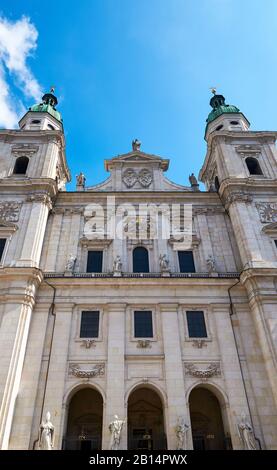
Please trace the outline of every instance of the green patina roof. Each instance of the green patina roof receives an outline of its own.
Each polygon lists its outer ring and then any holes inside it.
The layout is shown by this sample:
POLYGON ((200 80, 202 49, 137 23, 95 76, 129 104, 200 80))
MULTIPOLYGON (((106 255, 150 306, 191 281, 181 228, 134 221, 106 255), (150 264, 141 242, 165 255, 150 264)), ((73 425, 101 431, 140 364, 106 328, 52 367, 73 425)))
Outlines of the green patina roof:
POLYGON ((47 112, 50 114, 59 121, 62 122, 62 118, 60 112, 59 112, 53 108, 50 104, 44 103, 40 103, 42 104, 37 104, 32 106, 30 109, 30 111, 35 112, 47 112))
POLYGON ((241 111, 237 107, 232 105, 228 105, 224 104, 225 105, 221 105, 215 108, 210 112, 206 121, 207 123, 207 125, 215 119, 221 115, 225 113, 238 113, 241 111))

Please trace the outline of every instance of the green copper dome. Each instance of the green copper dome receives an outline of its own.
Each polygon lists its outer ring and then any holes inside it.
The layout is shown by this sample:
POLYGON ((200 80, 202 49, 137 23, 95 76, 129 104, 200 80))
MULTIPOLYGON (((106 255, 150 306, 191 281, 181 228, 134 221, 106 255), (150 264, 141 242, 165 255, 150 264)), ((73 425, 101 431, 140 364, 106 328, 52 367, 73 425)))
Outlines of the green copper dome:
POLYGON ((236 106, 230 105, 225 104, 225 98, 221 95, 215 95, 211 98, 210 103, 211 107, 212 106, 213 110, 210 112, 206 121, 207 125, 215 119, 221 115, 227 113, 238 113, 241 111, 236 106))
POLYGON ((53 116, 56 119, 61 122, 62 122, 62 118, 60 112, 56 110, 56 106, 58 103, 58 101, 55 95, 53 94, 54 90, 52 87, 50 93, 47 93, 43 95, 42 99, 42 103, 33 105, 29 110, 33 112, 47 112, 53 116))

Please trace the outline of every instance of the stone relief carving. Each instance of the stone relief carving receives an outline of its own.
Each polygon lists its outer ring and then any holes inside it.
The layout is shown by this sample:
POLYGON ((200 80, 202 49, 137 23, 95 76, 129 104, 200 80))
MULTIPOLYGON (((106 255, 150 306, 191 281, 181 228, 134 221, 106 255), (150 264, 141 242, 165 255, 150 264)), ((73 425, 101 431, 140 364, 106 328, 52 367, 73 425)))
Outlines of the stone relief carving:
POLYGON ((69 371, 70 375, 73 375, 80 378, 90 378, 100 376, 100 377, 104 375, 105 371, 105 364, 101 363, 103 364, 98 364, 93 367, 90 369, 81 369, 79 365, 77 364, 71 364, 70 367, 69 371))
POLYGON ((259 213, 261 223, 268 223, 277 222, 277 203, 256 203, 256 206, 259 213))
POLYGON ((131 168, 127 168, 124 172, 122 177, 123 181, 128 188, 132 187, 137 181, 137 175, 135 171, 131 168))
POLYGON ((141 348, 145 349, 146 348, 150 348, 152 347, 151 344, 150 340, 138 340, 137 344, 137 348, 141 348))
POLYGON ((42 421, 40 425, 39 436, 39 446, 40 450, 52 450, 54 446, 54 427, 50 420, 51 416, 49 410, 46 414, 46 422, 42 421))
POLYGON ((84 339, 82 342, 81 346, 85 347, 86 349, 90 349, 92 347, 96 347, 96 341, 91 339, 84 339))
POLYGON ((261 147, 258 145, 242 145, 235 147, 237 153, 241 154, 244 157, 249 156, 247 155, 252 156, 257 155, 261 153, 261 147))
POLYGON ((65 267, 65 271, 68 272, 73 272, 74 270, 75 265, 76 261, 76 256, 72 254, 70 254, 66 263, 65 267))
POLYGON ((151 172, 147 169, 141 169, 138 176, 138 180, 143 187, 147 187, 151 184, 152 180, 152 176, 151 172))
POLYGON ((17 222, 19 218, 19 214, 21 206, 21 203, 11 202, 3 202, 5 203, 0 203, 0 219, 1 219, 8 222, 17 222))
POLYGON ((31 144, 23 143, 21 144, 13 145, 11 150, 13 155, 17 157, 23 155, 30 156, 35 153, 39 150, 39 146, 31 144))
POLYGON ((214 259, 212 256, 213 255, 209 255, 207 259, 206 258, 206 263, 209 275, 211 275, 211 274, 216 272, 215 260, 214 259))
POLYGON ((145 168, 141 169, 138 173, 132 168, 127 168, 123 173, 122 179, 125 185, 129 188, 133 187, 137 181, 139 182, 142 187, 148 187, 151 183, 153 179, 151 172, 147 169, 145 168))
POLYGON ((234 202, 240 202, 251 203, 253 200, 252 196, 246 193, 240 192, 240 191, 228 195, 225 200, 225 205, 227 209, 228 209, 230 205, 234 202))
POLYGON ((196 366, 196 364, 190 363, 185 363, 185 368, 188 374, 194 377, 205 379, 215 376, 221 375, 220 365, 217 361, 217 363, 210 363, 207 368, 203 369, 196 366))
POLYGON ((203 347, 207 347, 207 341, 203 339, 195 339, 194 341, 193 339, 192 346, 194 347, 198 347, 196 348, 202 349, 203 347))
POLYGON ((241 414, 241 419, 238 424, 238 429, 239 435, 241 439, 245 450, 257 450, 257 446, 252 426, 251 425, 247 420, 245 413, 241 414))
POLYGON ((35 193, 37 194, 32 194, 27 197, 26 202, 44 203, 44 204, 48 206, 49 210, 53 209, 52 208, 52 201, 49 195, 48 194, 40 193, 35 193))

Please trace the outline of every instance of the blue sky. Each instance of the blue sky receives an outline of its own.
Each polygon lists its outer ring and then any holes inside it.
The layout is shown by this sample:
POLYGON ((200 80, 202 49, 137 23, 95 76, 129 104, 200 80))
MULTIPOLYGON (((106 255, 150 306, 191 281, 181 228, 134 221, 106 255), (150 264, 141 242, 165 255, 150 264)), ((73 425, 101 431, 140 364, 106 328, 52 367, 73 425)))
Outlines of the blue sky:
MULTIPOLYGON (((167 177, 181 184, 188 185, 188 175, 193 171, 196 175, 201 167, 206 151, 205 141, 203 140, 205 121, 209 111, 210 87, 217 86, 219 92, 225 95, 227 103, 237 105, 250 121, 253 130, 273 130, 277 128, 277 0, 47 0, 46 4, 36 0, 2 0, 0 13, 3 21, 9 22, 9 26, 21 20, 23 15, 29 17, 24 64, 19 59, 12 67, 3 53, 0 82, 5 80, 8 96, 5 99, 14 104, 18 114, 36 101, 39 89, 48 90, 50 85, 55 84, 60 110, 63 116, 67 147, 67 158, 72 173, 72 182, 67 189, 75 189, 75 175, 82 170, 87 175, 87 185, 98 183, 108 176, 104 169, 104 159, 130 151, 133 137, 142 140, 142 150, 172 159, 167 177)), ((19 57, 23 40, 18 40, 18 49, 11 52, 19 57)), ((13 34, 13 46, 16 49, 16 34, 13 34)))

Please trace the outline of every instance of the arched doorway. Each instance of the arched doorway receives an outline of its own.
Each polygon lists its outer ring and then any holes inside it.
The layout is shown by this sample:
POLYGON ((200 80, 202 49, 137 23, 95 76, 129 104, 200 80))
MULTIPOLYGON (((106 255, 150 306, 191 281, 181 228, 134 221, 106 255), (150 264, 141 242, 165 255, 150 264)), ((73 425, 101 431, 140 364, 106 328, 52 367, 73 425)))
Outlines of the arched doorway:
POLYGON ((209 390, 203 387, 196 387, 190 392, 189 403, 191 423, 193 443, 194 450, 223 450, 231 447, 225 436, 223 424, 220 404, 216 396, 209 390))
POLYGON ((74 394, 69 403, 68 414, 67 429, 63 444, 63 448, 67 450, 97 450, 101 449, 102 443, 102 431, 103 409, 103 400, 101 394, 93 388, 86 388, 80 390, 74 394))
POLYGON ((139 387, 130 394, 128 402, 128 449, 149 449, 147 450, 163 449, 167 449, 164 427, 164 423, 163 404, 158 394, 152 389, 145 387, 139 387))

